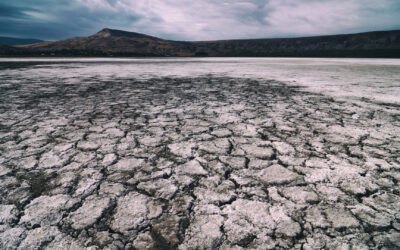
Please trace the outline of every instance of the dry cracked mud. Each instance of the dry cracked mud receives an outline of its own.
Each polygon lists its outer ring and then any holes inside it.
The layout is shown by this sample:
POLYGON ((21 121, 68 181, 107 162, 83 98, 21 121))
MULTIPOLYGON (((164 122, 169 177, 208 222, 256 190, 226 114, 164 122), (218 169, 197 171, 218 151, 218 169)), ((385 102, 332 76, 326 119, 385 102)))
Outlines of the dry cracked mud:
POLYGON ((67 83, 59 79, 48 81, 13 81, 11 76, 0 81, 0 249, 243 249, 287 249, 400 249, 400 106, 375 103, 367 99, 348 102, 309 92, 282 82, 221 77, 167 78, 142 80, 124 79, 109 81, 93 78, 67 83))

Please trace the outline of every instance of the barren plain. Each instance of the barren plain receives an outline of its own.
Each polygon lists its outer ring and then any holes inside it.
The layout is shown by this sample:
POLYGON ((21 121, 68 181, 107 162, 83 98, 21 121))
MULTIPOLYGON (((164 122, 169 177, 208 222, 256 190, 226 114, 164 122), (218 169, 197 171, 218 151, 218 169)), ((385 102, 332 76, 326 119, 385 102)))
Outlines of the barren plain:
POLYGON ((131 61, 123 60, 97 62, 93 60, 4 60, 0 62, 0 249, 319 249, 400 249, 400 112, 399 88, 400 62, 379 60, 355 62, 342 59, 337 62, 304 59, 300 60, 274 59, 266 64, 260 59, 239 63, 240 59, 199 59, 131 61))

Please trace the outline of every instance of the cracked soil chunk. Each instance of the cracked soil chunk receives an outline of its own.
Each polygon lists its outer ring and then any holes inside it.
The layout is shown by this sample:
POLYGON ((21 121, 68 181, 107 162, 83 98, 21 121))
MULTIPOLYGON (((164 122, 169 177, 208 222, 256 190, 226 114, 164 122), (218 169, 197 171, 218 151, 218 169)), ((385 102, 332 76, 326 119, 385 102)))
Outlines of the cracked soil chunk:
POLYGON ((276 229, 275 232, 275 236, 294 237, 298 235, 301 231, 301 229, 300 224, 291 220, 287 221, 285 221, 278 224, 276 229))
POLYGON ((192 160, 178 167, 178 173, 185 175, 194 175, 192 176, 201 175, 207 175, 208 172, 205 170, 197 160, 192 160))
POLYGON ((11 169, 7 168, 4 166, 3 167, 0 163, 0 177, 6 175, 12 171, 11 169))
POLYGON ((169 144, 168 147, 171 152, 172 153, 178 156, 185 158, 192 156, 192 148, 196 147, 195 146, 195 144, 191 142, 180 142, 182 143, 177 143, 169 144))
POLYGON ((172 216, 168 216, 168 218, 164 219, 159 223, 157 223, 153 226, 152 230, 153 238, 157 238, 158 240, 158 247, 176 248, 180 242, 179 237, 180 224, 182 220, 178 216, 174 215, 170 215, 172 216))
POLYGON ((18 211, 15 205, 0 205, 0 225, 3 224, 11 224, 15 221, 17 220, 18 211))
POLYGON ((267 234, 271 234, 276 225, 273 219, 268 211, 269 210, 269 206, 263 202, 239 199, 230 204, 232 205, 227 205, 223 210, 223 214, 229 218, 224 222, 224 231, 226 232, 228 240, 233 244, 237 244, 246 239, 250 237, 257 237, 258 234, 264 235, 267 234))
POLYGON ((0 249, 17 249, 17 248, 25 237, 26 237, 26 232, 24 228, 18 227, 14 227, 4 232, 0 233, 0 249))
POLYGON ((394 217, 384 212, 379 212, 375 210, 370 207, 364 205, 360 205, 355 208, 351 210, 353 214, 362 221, 368 223, 370 226, 378 228, 385 228, 390 226, 392 221, 394 217))
POLYGON ((295 149, 290 144, 283 142, 273 142, 273 146, 275 147, 279 154, 284 155, 288 155, 293 154, 295 153, 295 149))
POLYGON ((59 230, 55 227, 51 227, 42 227, 34 229, 28 232, 26 237, 21 243, 18 248, 21 249, 38 249, 42 248, 47 244, 51 242, 56 236, 60 234, 59 230))
POLYGON ((46 245, 45 249, 48 250, 62 250, 66 249, 71 250, 80 250, 84 248, 81 244, 71 237, 69 236, 64 237, 60 235, 59 234, 56 238, 47 245, 46 245))
POLYGON ((290 187, 282 189, 282 192, 285 197, 288 198, 297 203, 311 204, 319 202, 319 198, 315 192, 308 189, 309 188, 300 187, 294 186, 296 187, 290 187))
POLYGON ((322 213, 321 208, 315 206, 308 209, 307 208, 305 219, 308 222, 315 228, 326 228, 330 226, 329 222, 327 221, 325 217, 322 213))
POLYGON ((180 245, 179 249, 189 249, 187 248, 196 249, 212 249, 217 247, 220 243, 222 236, 223 236, 220 228, 224 220, 221 215, 199 215, 201 216, 196 216, 193 222, 191 222, 190 226, 187 230, 186 234, 185 239, 189 239, 180 245))
POLYGON ((77 148, 85 151, 90 151, 95 150, 100 147, 99 146, 98 144, 92 141, 83 141, 78 143, 77 148))
POLYGON ((358 227, 359 223, 357 219, 349 212, 342 209, 331 208, 326 210, 325 211, 328 220, 332 223, 332 226, 336 229, 341 229, 358 227))
POLYGON ((146 182, 140 182, 137 187, 142 190, 146 191, 148 193, 157 197, 158 197, 169 200, 175 194, 178 189, 175 184, 173 184, 171 179, 156 179, 158 180, 153 180, 146 182))
POLYGON ((258 176, 259 176, 260 181, 266 185, 277 185, 290 183, 301 179, 301 176, 289 170, 278 164, 275 164, 265 169, 261 170, 258 176))
POLYGON ((88 197, 84 202, 80 208, 70 214, 69 218, 66 220, 70 221, 71 225, 73 229, 80 230, 92 225, 101 217, 104 212, 111 204, 111 200, 108 198, 92 197, 88 197))
POLYGON ((135 170, 143 165, 144 161, 143 159, 133 158, 126 158, 120 160, 114 165, 113 165, 108 168, 112 171, 135 171, 135 170))
POLYGON ((241 145, 241 149, 242 149, 246 152, 246 156, 247 155, 262 159, 272 159, 270 158, 274 155, 274 151, 269 147, 262 147, 251 144, 244 144, 246 145, 241 145))
POLYGON ((41 196, 35 199, 28 204, 24 210, 24 214, 21 219, 19 223, 22 224, 26 224, 29 228, 37 225, 45 226, 46 225, 55 225, 60 222, 66 210, 72 208, 78 201, 74 199, 67 195, 57 195, 53 196, 41 196))
POLYGON ((38 167, 41 169, 59 167, 63 166, 66 161, 66 160, 61 158, 56 154, 53 152, 49 152, 42 155, 39 161, 38 167))
POLYGON ((125 233, 130 230, 136 230, 146 226, 150 223, 149 220, 153 219, 159 216, 162 212, 162 207, 158 203, 154 201, 150 198, 144 195, 135 192, 131 192, 125 196, 118 199, 117 204, 116 211, 113 217, 111 224, 111 228, 116 231, 123 233, 125 233))

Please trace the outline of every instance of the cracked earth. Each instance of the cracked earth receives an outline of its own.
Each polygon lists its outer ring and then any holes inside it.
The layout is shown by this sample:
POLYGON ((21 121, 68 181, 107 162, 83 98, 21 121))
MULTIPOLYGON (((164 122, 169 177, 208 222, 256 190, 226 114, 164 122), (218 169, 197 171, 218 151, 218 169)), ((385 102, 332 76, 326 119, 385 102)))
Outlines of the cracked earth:
POLYGON ((164 78, 143 80, 129 79, 109 81, 94 78, 67 84, 57 79, 50 81, 13 81, 11 76, 0 81, 0 248, 5 249, 224 249, 272 249, 276 248, 319 249, 400 249, 400 110, 398 105, 386 105, 365 99, 351 102, 341 101, 280 82, 222 77, 164 78))

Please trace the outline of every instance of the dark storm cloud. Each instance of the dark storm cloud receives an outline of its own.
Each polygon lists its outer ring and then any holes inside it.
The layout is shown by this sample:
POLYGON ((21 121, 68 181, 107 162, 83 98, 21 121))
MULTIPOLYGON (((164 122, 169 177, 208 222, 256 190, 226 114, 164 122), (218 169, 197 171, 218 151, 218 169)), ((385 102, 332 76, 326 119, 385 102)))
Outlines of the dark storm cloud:
POLYGON ((77 36, 86 36, 109 25, 117 27, 126 23, 131 23, 138 19, 136 16, 126 15, 122 17, 115 14, 115 12, 107 9, 93 9, 79 2, 67 0, 50 1, 38 0, 28 1, 16 0, 0 4, 0 35, 4 36, 23 37, 30 37, 51 40, 62 39, 77 36))
POLYGON ((17 7, 5 5, 0 3, 0 19, 13 18, 20 18, 25 16, 25 14, 23 12, 23 8, 19 8, 17 7))
POLYGON ((106 27, 135 31, 170 39, 194 40, 298 36, 358 32, 374 30, 400 29, 400 0, 349 0, 345 1, 333 0, 206 0, 192 1, 188 0, 12 0, 0 4, 0 36, 31 37, 52 40, 61 39, 76 36, 86 36, 106 27))
POLYGON ((0 5, 0 34, 4 36, 26 37, 30 37, 46 39, 57 39, 66 37, 80 33, 81 29, 78 24, 79 23, 86 20, 79 15, 84 15, 82 7, 74 6, 69 5, 67 1, 57 1, 57 4, 51 3, 44 1, 23 1, 17 0, 8 2, 0 5), (74 22, 70 21, 73 16, 74 22))

